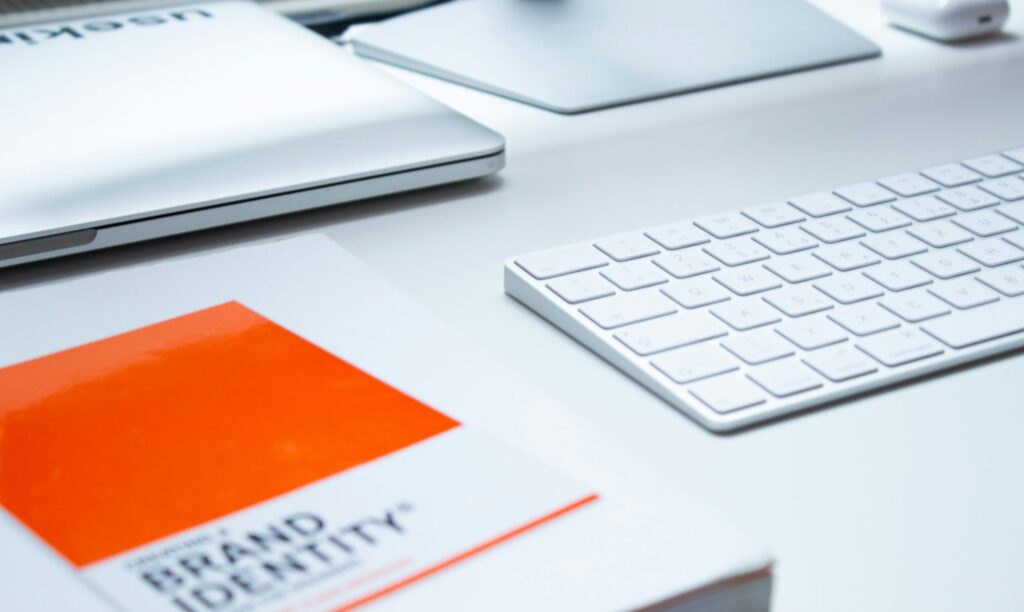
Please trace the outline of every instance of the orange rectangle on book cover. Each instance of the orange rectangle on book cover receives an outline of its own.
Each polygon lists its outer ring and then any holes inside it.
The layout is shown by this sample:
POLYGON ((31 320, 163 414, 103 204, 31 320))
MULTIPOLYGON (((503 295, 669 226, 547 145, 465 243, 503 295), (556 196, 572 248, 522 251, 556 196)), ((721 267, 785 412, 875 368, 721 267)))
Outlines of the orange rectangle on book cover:
POLYGON ((0 369, 0 503, 79 568, 247 507, 412 445, 460 424, 236 302, 231 302, 43 357, 0 369))

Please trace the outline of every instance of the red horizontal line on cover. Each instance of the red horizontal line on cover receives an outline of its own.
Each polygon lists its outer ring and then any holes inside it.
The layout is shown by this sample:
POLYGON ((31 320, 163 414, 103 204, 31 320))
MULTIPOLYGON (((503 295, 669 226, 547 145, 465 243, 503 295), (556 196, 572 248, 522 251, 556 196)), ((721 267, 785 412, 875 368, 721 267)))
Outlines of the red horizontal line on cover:
POLYGON ((417 582, 519 536, 595 501, 599 500, 599 495, 595 493, 578 500, 465 551, 427 568, 399 581, 354 601, 335 609, 334 612, 348 612, 394 593, 417 582))

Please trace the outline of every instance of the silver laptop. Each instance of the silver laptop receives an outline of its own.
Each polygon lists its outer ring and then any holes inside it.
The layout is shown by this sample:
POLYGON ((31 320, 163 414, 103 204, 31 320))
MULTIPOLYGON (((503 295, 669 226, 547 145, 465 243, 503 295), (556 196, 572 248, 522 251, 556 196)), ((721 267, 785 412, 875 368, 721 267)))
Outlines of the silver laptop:
POLYGON ((0 267, 487 175, 504 166, 503 137, 393 79, 334 44, 251 2, 226 1, 167 7, 44 24, 27 24, 0 30, 0 79, 15 86, 0 98, 4 152, 0 170, 0 267))

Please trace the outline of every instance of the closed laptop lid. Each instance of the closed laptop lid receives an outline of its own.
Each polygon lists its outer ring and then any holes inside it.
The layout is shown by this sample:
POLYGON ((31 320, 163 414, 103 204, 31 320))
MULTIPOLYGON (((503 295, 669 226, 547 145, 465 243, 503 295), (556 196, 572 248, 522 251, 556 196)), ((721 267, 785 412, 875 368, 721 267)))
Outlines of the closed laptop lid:
POLYGON ((0 116, 4 117, 3 161, 0 165, 0 243, 115 223, 340 182, 361 179, 495 154, 503 150, 503 138, 384 74, 334 44, 251 2, 224 1, 0 30, 0 77, 11 86, 0 100, 0 116))

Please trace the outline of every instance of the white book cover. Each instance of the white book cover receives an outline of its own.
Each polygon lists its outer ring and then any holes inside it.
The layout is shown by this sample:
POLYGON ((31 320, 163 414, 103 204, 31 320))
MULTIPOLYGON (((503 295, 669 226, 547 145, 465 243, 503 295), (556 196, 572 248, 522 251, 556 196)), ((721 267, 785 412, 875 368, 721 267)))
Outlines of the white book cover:
POLYGON ((375 606, 384 609, 624 609, 664 604, 691 611, 725 603, 738 610, 768 610, 771 560, 766 551, 680 492, 671 490, 610 440, 419 307, 326 237, 309 236, 191 256, 5 291, 0 298, 0 586, 5 609, 152 610, 172 612, 327 611, 375 606))

